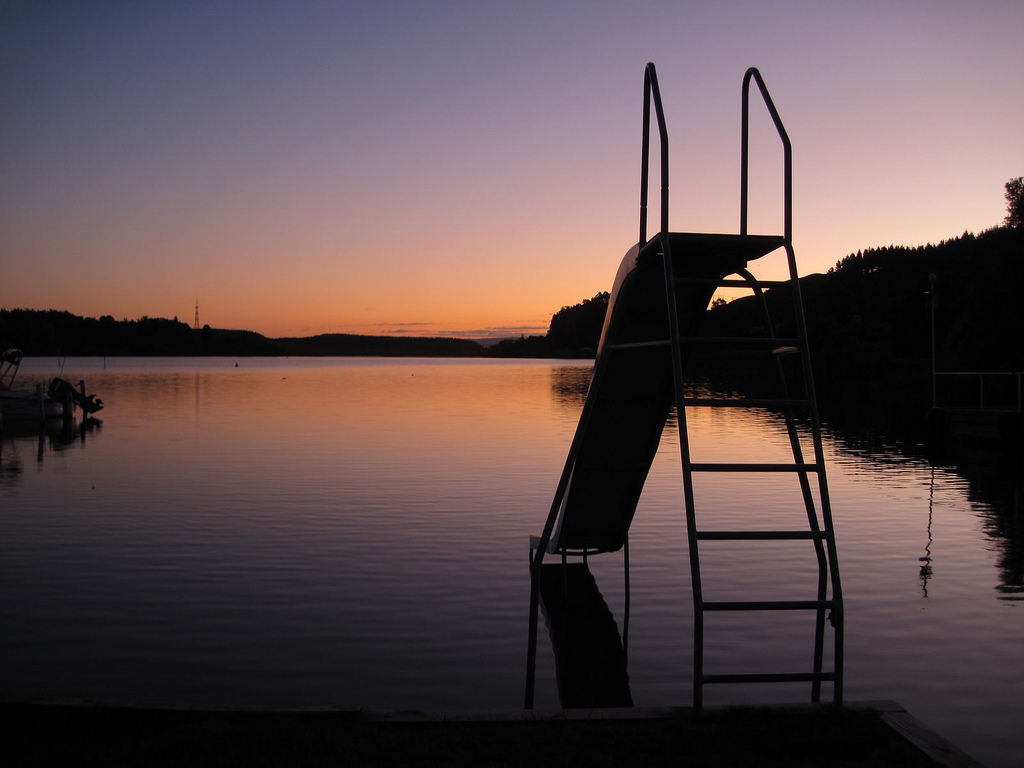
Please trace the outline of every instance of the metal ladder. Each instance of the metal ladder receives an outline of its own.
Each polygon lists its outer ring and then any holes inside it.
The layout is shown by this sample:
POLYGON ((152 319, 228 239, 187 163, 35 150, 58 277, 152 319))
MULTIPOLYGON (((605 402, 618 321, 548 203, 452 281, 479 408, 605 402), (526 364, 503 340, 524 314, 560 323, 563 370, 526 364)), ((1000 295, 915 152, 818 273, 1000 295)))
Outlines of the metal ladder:
POLYGON ((792 238, 792 157, 790 141, 761 76, 755 68, 748 69, 743 79, 741 171, 740 238, 747 237, 749 89, 751 79, 756 83, 782 143, 784 155, 784 234, 780 241, 788 263, 789 280, 758 280, 745 268, 712 283, 718 286, 750 289, 759 303, 765 335, 750 337, 683 336, 680 330, 675 287, 686 282, 708 282, 703 278, 674 276, 668 221, 668 138, 654 64, 648 64, 645 72, 640 227, 640 246, 647 243, 647 202, 649 159, 650 108, 653 100, 661 141, 661 230, 657 235, 664 264, 670 342, 686 517, 694 615, 693 666, 693 707, 699 710, 703 704, 703 687, 708 684, 810 682, 812 701, 820 701, 822 682, 831 682, 834 704, 842 705, 843 665, 843 603, 819 423, 807 345, 807 336, 792 238), (813 546, 817 567, 817 583, 814 599, 786 600, 712 601, 704 599, 700 560, 703 541, 761 542, 772 541, 809 541, 813 546), (814 651, 808 670, 766 673, 711 674, 704 670, 705 613, 712 612, 761 612, 769 611, 814 612, 814 651), (706 530, 698 528, 693 479, 695 473, 796 473, 808 525, 802 530, 706 530), (698 463, 691 458, 687 428, 688 408, 764 408, 783 412, 793 460, 785 463, 698 463), (779 396, 770 398, 702 398, 686 396, 684 381, 684 353, 698 348, 729 349, 773 355, 779 384, 779 396), (775 338, 763 289, 787 287, 792 297, 796 336, 775 338), (802 397, 791 397, 782 366, 783 354, 800 361, 804 391, 802 397), (798 427, 798 415, 810 432, 813 456, 805 459, 798 427), (824 669, 826 623, 833 627, 831 671, 824 669))

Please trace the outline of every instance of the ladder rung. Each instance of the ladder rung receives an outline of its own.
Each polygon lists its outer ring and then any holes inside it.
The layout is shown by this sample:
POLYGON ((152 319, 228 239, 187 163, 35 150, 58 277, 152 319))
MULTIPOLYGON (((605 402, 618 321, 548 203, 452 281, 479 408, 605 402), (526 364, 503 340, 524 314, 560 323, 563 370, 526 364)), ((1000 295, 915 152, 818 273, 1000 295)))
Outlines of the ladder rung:
POLYGON ((670 339, 638 342, 628 342, 609 345, 606 349, 613 350, 636 349, 658 347, 667 347, 671 345, 670 339))
POLYGON ((797 338, 759 337, 727 337, 705 336, 687 336, 679 338, 682 346, 698 346, 703 347, 720 345, 725 346, 748 347, 801 347, 801 340, 797 338))
MULTIPOLYGON (((681 346, 702 347, 707 347, 719 345, 723 346, 746 347, 767 347, 772 349, 786 347, 798 348, 802 345, 799 338, 745 337, 721 337, 687 336, 679 338, 681 346)), ((612 350, 640 349, 647 348, 666 347, 671 345, 671 341, 667 339, 654 340, 635 342, 626 342, 610 345, 605 349, 612 350)))
POLYGON ((644 462, 622 463, 610 461, 602 462, 592 461, 588 461, 585 466, 587 470, 607 471, 620 470, 627 471, 646 470, 649 466, 649 462, 644 462))
POLYGON ((788 285, 792 284, 790 280, 761 280, 757 279, 750 281, 738 278, 726 279, 705 278, 680 276, 675 278, 676 284, 692 284, 713 285, 721 287, 737 287, 741 288, 764 287, 774 287, 788 285))
POLYGON ((698 472, 820 472, 820 465, 812 463, 695 463, 690 465, 691 471, 698 472))
POLYGON ((804 408, 809 406, 809 401, 804 399, 758 398, 683 398, 684 406, 691 407, 729 407, 770 408, 804 408))
POLYGON ((748 673, 726 674, 706 674, 701 676, 701 682, 705 684, 723 683, 796 682, 835 681, 835 672, 807 672, 805 673, 748 673))
POLYGON ((832 600, 793 600, 789 601, 723 601, 703 602, 702 611, 741 611, 804 610, 816 610, 831 609, 835 606, 832 600))
POLYGON ((823 540, 827 538, 827 534, 823 531, 799 530, 801 531, 700 531, 695 534, 699 540, 823 540))

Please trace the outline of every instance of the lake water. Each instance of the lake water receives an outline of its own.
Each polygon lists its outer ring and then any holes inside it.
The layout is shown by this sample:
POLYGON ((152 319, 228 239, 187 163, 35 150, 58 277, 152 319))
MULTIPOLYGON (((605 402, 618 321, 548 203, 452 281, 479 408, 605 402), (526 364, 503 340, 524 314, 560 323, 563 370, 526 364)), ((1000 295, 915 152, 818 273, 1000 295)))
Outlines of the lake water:
MULTIPOLYGON (((4 699, 78 699, 165 704, 367 707, 372 709, 507 710, 523 706, 529 601, 528 536, 542 527, 584 398, 591 365, 573 362, 394 359, 240 359, 70 359, 63 378, 81 379, 107 403, 100 422, 63 432, 7 429, 0 440, 0 673, 4 699)), ((827 432, 825 446, 846 604, 846 699, 894 699, 942 735, 990 766, 1024 765, 1024 605, 1020 473, 937 465, 871 441, 827 432)), ((687 705, 691 702, 691 606, 676 434, 669 428, 641 500, 630 536, 629 684, 637 706, 687 705)), ((813 591, 810 556, 777 545, 721 544, 703 558, 708 599, 742 598, 764 583, 813 591)), ((705 408, 689 415, 694 460, 762 460, 786 440, 780 419, 767 413, 705 408)), ((710 527, 768 528, 785 514, 785 499, 798 500, 785 478, 700 477, 698 504, 710 527)), ((755 613, 708 624, 707 671, 763 658, 774 662, 810 642, 810 628, 794 620, 780 627, 755 613)), ((708 687, 708 704, 806 701, 807 685, 708 687)), ((621 628, 625 601, 620 554, 591 558, 591 569, 621 628)), ((543 630, 538 641, 536 707, 558 707, 552 646, 543 630)), ((55 359, 30 359, 22 365, 21 385, 60 373, 55 359)))

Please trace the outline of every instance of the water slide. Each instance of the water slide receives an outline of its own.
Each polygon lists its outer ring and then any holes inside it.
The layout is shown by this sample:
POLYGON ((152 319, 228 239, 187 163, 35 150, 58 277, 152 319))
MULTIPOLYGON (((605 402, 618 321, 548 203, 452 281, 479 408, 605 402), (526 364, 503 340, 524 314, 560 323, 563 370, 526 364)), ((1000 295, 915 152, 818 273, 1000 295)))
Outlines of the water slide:
MULTIPOLYGON (((680 338, 695 337, 719 280, 745 268, 748 262, 785 245, 783 237, 717 234, 664 233, 642 245, 635 246, 625 255, 615 278, 586 401, 544 532, 531 540, 531 546, 540 552, 575 555, 618 551, 623 545, 675 396, 666 289, 664 243, 670 248, 680 338)), ((687 347, 681 347, 684 373, 687 347)))
MULTIPOLYGON (((541 535, 530 538, 531 588, 530 643, 528 647, 526 707, 532 709, 538 603, 544 602, 560 665, 579 654, 579 633, 563 629, 575 618, 569 609, 561 616, 562 603, 598 604, 581 588, 582 599, 574 597, 573 584, 587 581, 569 576, 568 556, 583 556, 574 573, 585 573, 587 555, 624 550, 625 596, 622 648, 625 655, 629 604, 628 532, 672 405, 683 398, 691 350, 699 346, 799 353, 806 397, 792 400, 782 385, 778 399, 729 401, 736 408, 768 403, 785 409, 793 459, 776 464, 726 463, 701 465, 699 471, 758 472, 796 472, 809 528, 792 531, 697 531, 690 462, 683 410, 680 414, 682 493, 680 512, 686 517, 694 615, 694 708, 701 708, 703 686, 712 683, 811 682, 811 701, 819 701, 821 683, 832 681, 835 703, 842 702, 842 600, 822 449, 806 343, 796 261, 792 246, 792 151, 788 136, 757 69, 747 69, 743 82, 739 234, 673 233, 669 226, 668 136, 653 63, 645 69, 639 243, 626 254, 616 275, 587 398, 541 535), (697 543, 703 537, 751 540, 812 540, 818 567, 816 600, 704 601, 697 543), (814 611, 815 634, 812 670, 705 675, 703 657, 705 611, 814 611), (783 236, 747 234, 749 88, 755 82, 783 146, 783 236), (727 338, 702 337, 699 330, 715 291, 721 285, 744 286, 760 296, 764 286, 791 285, 797 335, 791 339, 762 335, 727 338), (652 104, 661 143, 661 227, 655 238, 647 239, 647 212, 652 104), (749 262, 783 248, 789 268, 789 280, 757 280, 746 269, 749 262), (791 409, 805 409, 811 425, 814 461, 804 460, 791 409), (826 618, 835 629, 833 671, 822 669, 826 618), (547 553, 559 557, 558 565, 544 566, 547 553), (817 502, 810 482, 816 477, 817 502)), ((572 678, 586 681, 579 699, 573 685, 573 700, 598 702, 622 688, 614 679, 598 686, 595 678, 578 676, 574 670, 572 678)), ((613 655, 602 650, 605 668, 618 669, 613 655)), ((715 399, 697 398, 686 404, 696 406, 716 405, 715 399)))

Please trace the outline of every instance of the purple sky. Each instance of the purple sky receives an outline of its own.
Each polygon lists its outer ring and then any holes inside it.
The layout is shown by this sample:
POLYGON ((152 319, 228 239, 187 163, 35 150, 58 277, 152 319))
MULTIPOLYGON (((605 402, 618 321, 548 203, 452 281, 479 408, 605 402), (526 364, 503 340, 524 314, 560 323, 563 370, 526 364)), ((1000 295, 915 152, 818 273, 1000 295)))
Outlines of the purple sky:
MULTIPOLYGON (((746 67, 759 66, 794 141, 794 239, 802 274, 826 270, 851 250, 893 244, 919 245, 994 226, 1004 217, 1003 183, 1024 173, 1024 87, 1021 82, 1024 3, 1007 1, 717 2, 237 2, 0 2, 0 308, 66 309, 87 316, 191 318, 198 298, 204 323, 280 336, 335 332, 487 336, 545 331, 552 311, 609 289, 618 261, 636 239, 643 67, 656 62, 668 117, 672 162, 671 229, 732 232, 737 229, 740 85, 746 67)), ((751 230, 781 230, 781 152, 755 132, 751 230)))

